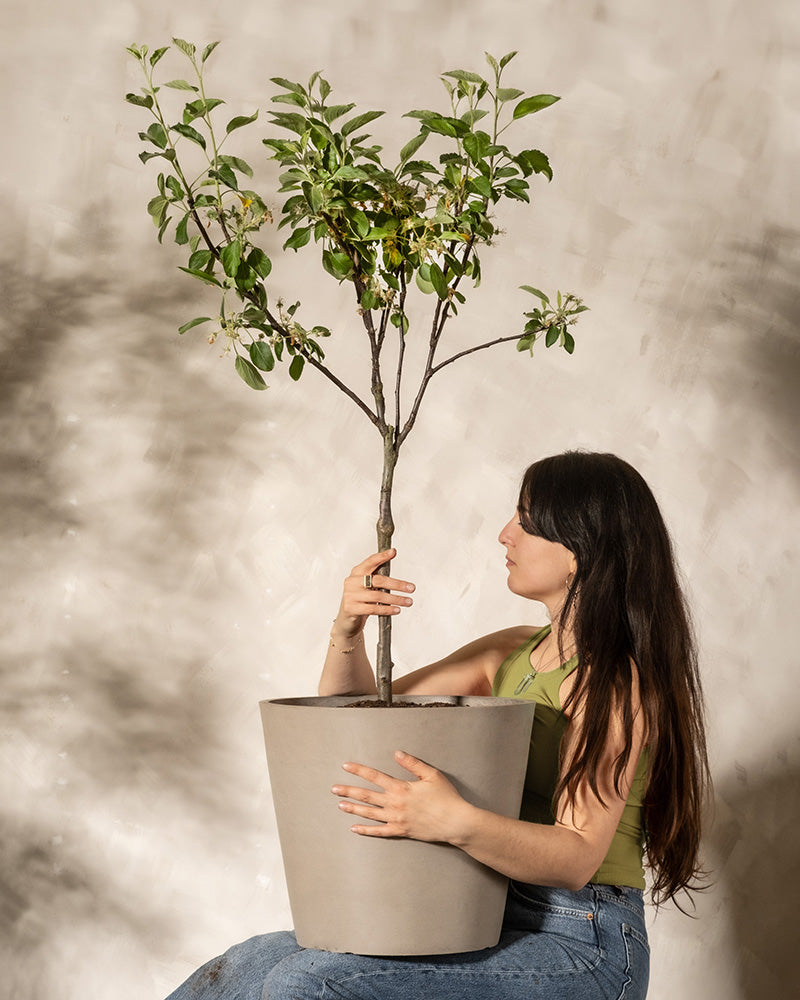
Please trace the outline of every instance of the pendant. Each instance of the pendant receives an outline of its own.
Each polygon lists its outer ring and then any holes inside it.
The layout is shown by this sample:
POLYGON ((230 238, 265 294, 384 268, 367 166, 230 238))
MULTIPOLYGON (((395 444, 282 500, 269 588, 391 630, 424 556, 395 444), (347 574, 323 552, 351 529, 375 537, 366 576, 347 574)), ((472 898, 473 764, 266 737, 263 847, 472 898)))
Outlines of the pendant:
POLYGON ((526 673, 517 686, 514 691, 514 696, 517 696, 527 690, 536 677, 538 672, 533 669, 527 673, 526 673))

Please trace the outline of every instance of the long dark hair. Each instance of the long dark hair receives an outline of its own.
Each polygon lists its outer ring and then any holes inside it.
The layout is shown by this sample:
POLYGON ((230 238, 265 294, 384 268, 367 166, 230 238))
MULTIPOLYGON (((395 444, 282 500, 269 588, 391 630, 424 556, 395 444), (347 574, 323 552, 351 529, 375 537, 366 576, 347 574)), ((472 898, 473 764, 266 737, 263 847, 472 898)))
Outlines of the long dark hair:
POLYGON ((680 891, 701 888, 702 870, 698 859, 702 811, 709 782, 702 693, 690 617, 676 571, 671 542, 655 498, 639 472, 613 454, 570 452, 538 461, 526 470, 520 491, 519 518, 525 531, 566 546, 578 562, 559 618, 572 624, 578 656, 575 685, 563 709, 581 705, 582 727, 568 765, 561 774, 554 798, 574 801, 580 782, 585 779, 598 799, 598 767, 614 714, 620 713, 626 746, 614 763, 614 786, 617 792, 632 751, 634 713, 632 695, 635 669, 648 749, 648 782, 643 811, 648 865, 653 873, 652 896, 656 903, 675 898, 680 891))

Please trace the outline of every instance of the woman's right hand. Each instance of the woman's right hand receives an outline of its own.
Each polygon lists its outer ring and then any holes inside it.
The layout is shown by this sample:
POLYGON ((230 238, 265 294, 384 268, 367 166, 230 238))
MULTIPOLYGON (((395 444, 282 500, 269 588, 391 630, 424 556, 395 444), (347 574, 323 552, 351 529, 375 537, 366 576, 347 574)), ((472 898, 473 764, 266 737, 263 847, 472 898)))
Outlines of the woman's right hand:
POLYGON ((352 639, 362 631, 369 615, 396 615, 404 607, 410 606, 414 601, 407 595, 416 589, 413 583, 382 575, 377 575, 376 571, 396 556, 396 549, 390 549, 371 555, 353 568, 349 576, 345 579, 340 607, 331 633, 343 639, 352 639), (364 586, 366 575, 372 575, 372 589, 364 586))

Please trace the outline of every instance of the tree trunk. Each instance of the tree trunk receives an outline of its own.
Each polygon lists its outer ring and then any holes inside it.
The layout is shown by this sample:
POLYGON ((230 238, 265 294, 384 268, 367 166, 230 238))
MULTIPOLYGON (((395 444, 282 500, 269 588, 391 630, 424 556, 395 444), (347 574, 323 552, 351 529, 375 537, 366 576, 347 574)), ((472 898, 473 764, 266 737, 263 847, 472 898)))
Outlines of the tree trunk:
MULTIPOLYGON (((382 551, 391 547, 394 528, 391 508, 393 477, 398 455, 394 440, 393 428, 389 427, 384 436, 384 456, 379 508, 379 517, 376 525, 378 549, 382 551)), ((393 665, 391 657, 391 640, 392 624, 391 617, 387 615, 378 617, 378 642, 376 662, 376 677, 378 698, 390 707, 392 703, 391 679, 393 665)), ((377 570, 380 575, 388 575, 391 564, 387 562, 377 570)))

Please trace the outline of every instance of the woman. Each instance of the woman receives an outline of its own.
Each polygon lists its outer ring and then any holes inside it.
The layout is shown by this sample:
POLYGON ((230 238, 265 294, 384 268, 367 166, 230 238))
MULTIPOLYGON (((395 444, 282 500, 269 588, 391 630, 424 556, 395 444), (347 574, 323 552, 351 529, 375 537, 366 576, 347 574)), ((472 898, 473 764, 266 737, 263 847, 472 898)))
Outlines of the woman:
MULTIPOLYGON (((290 932, 254 937, 196 972, 170 999, 303 1000, 333 997, 351 1000, 536 1000, 643 999, 647 990, 649 955, 643 912, 644 856, 652 874, 652 895, 657 904, 697 887, 701 811, 707 783, 702 697, 688 617, 676 574, 669 538, 652 492, 633 467, 613 455, 571 452, 534 463, 524 474, 516 513, 498 536, 507 551, 508 588, 547 607, 551 624, 510 628, 479 638, 443 659, 395 681, 398 694, 498 695, 531 698, 538 703, 521 817, 517 821, 471 806, 436 769, 398 750, 397 760, 409 773, 409 781, 391 778, 363 763, 345 763, 345 771, 367 780, 373 788, 334 785, 340 809, 354 817, 354 835, 449 842, 512 879, 500 945, 475 953, 424 958, 379 958, 301 950, 290 932)), ((396 554, 392 549, 364 559, 347 578, 320 683, 321 695, 375 692, 375 680, 364 650, 363 628, 370 615, 395 615, 412 604, 413 583, 376 574, 379 567, 396 554)))

